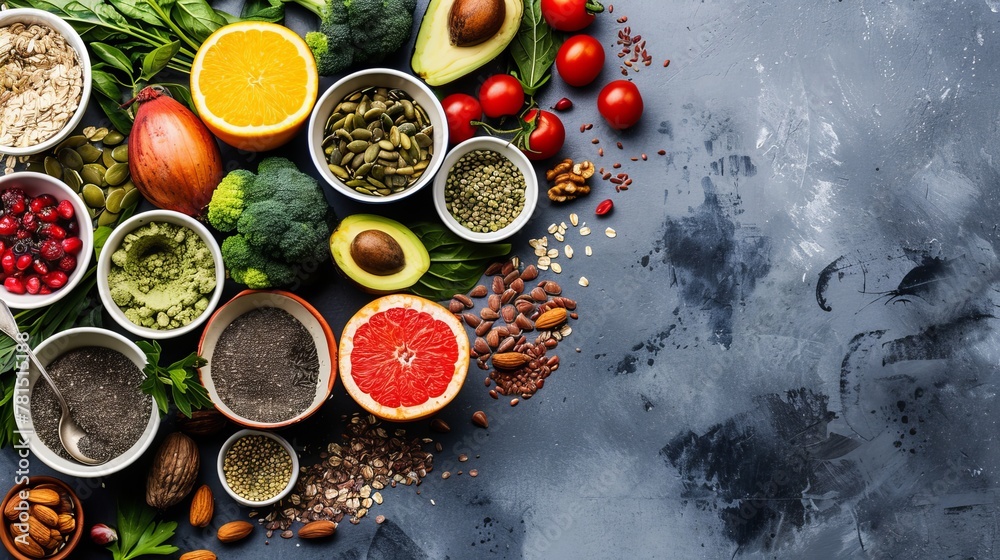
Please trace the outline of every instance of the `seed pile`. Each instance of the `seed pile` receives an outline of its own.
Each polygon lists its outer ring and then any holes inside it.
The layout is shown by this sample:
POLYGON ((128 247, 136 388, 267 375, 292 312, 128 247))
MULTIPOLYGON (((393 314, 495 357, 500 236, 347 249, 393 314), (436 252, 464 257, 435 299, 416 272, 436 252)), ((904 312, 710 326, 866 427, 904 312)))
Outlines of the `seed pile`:
MULTIPOLYGON (((87 434, 80 442, 80 449, 85 455, 96 458, 115 458, 126 452, 141 436, 145 429, 152 405, 152 399, 140 390, 145 374, 128 358, 119 352, 101 347, 84 347, 68 351, 49 364, 47 371, 60 389, 69 406, 73 419, 87 434)), ((34 385, 30 398, 31 413, 34 427, 42 443, 63 458, 72 460, 62 446, 58 434, 58 426, 61 410, 56 397, 47 383, 40 380, 34 385)))
POLYGON ((351 93, 338 104, 326 122, 323 147, 330 171, 348 186, 363 194, 375 196, 386 196, 403 190, 416 182, 428 165, 433 153, 433 127, 426 111, 403 90, 380 87, 369 87, 351 93))
POLYGON ((461 157, 448 172, 445 193, 446 207, 451 215, 470 231, 481 233, 495 232, 511 224, 523 210, 525 199, 525 179, 519 168, 502 154, 491 150, 475 150, 461 157))
POLYGON ((25 26, 22 22, 0 27, 0 112, 0 146, 25 147, 36 145, 48 140, 65 126, 78 108, 83 88, 82 69, 77 54, 61 34, 47 26, 34 24, 25 26))
POLYGON ((306 523, 317 520, 332 520, 338 524, 347 516, 352 524, 357 524, 374 506, 383 503, 382 489, 388 487, 419 485, 433 466, 433 454, 422 450, 423 444, 431 443, 430 439, 413 438, 408 440, 404 429, 396 429, 390 433, 374 416, 355 413, 350 419, 341 443, 330 443, 320 456, 321 462, 301 469, 301 474, 292 494, 277 507, 258 521, 266 526, 268 538, 276 530, 281 530, 283 538, 294 522, 306 523))
POLYGON ((319 363, 314 340, 304 325, 286 311, 272 307, 262 307, 243 314, 228 325, 220 336, 213 353, 211 365, 212 377, 221 400, 236 414, 257 422, 279 422, 293 418, 308 409, 315 397, 319 370, 319 363))
POLYGON ((561 340, 572 332, 572 328, 564 322, 566 318, 577 319, 575 300, 561 297, 562 289, 554 280, 541 280, 536 287, 529 289, 525 285, 538 277, 538 267, 530 264, 520 271, 517 257, 505 263, 496 263, 487 270, 487 276, 493 276, 491 286, 478 285, 467 295, 457 293, 449 303, 449 309, 474 329, 477 336, 473 344, 472 355, 480 369, 489 371, 491 358, 494 369, 483 382, 489 388, 496 382, 496 388, 490 389, 490 396, 497 400, 500 395, 516 395, 510 402, 511 406, 518 404, 520 398, 527 399, 544 386, 544 379, 558 368, 559 356, 546 356, 546 352, 556 347, 561 340), (543 320, 543 313, 556 308, 570 311, 557 324, 550 324, 543 320), (476 307, 473 298, 487 300, 477 313, 472 310, 476 307), (530 340, 528 333, 537 332, 530 340))
POLYGON ((292 460, 287 451, 282 445, 272 438, 260 435, 248 435, 237 440, 225 454, 223 467, 226 483, 236 494, 249 501, 265 501, 278 495, 288 484, 292 474, 292 460))

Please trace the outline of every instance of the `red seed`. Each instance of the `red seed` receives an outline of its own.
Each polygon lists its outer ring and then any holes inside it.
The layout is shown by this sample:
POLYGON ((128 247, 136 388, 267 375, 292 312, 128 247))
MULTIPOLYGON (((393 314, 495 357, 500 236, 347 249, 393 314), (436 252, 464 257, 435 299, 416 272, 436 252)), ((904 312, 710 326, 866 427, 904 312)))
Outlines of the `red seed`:
POLYGON ((620 163, 616 163, 611 166, 615 169, 619 169, 621 166, 621 164, 620 163))
POLYGON ((599 216, 603 216, 607 214, 612 211, 614 205, 612 199, 606 199, 598 204, 595 210, 595 214, 599 216))
POLYGON ((648 157, 646 153, 642 153, 641 155, 641 159, 644 161, 648 160, 648 157))
POLYGON ((599 148, 598 152, 599 156, 603 157, 604 156, 604 152, 603 148, 599 148))
POLYGON ((661 155, 666 155, 666 151, 661 149, 661 150, 658 151, 657 154, 663 156, 661 155))
POLYGON ((553 110, 560 111, 565 111, 570 109, 573 107, 573 103, 569 98, 564 97, 559 100, 552 108, 553 110))
POLYGON ((611 13, 613 13, 614 9, 614 5, 613 4, 609 4, 608 8, 608 12, 611 13))
POLYGON ((637 157, 631 157, 630 160, 633 161, 638 161, 639 158, 637 157))
MULTIPOLYGON (((601 141, 598 138, 594 138, 591 140, 592 144, 597 144, 601 141)), ((581 131, 583 131, 582 129, 581 131)))
POLYGON ((663 67, 668 67, 670 63, 670 60, 668 59, 666 59, 663 64, 663 67))
POLYGON ((618 149, 623 149, 623 145, 620 141, 616 143, 618 149))

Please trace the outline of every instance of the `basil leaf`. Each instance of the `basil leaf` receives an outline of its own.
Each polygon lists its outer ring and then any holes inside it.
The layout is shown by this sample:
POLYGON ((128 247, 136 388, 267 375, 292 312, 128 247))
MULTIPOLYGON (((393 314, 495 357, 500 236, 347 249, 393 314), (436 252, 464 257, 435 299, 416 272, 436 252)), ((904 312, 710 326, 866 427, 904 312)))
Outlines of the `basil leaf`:
POLYGON ((245 20, 253 20, 279 23, 283 21, 284 17, 284 3, 280 0, 247 0, 244 4, 240 16, 245 20))
POLYGON ((152 79, 158 73, 164 69, 170 61, 179 51, 181 45, 179 41, 175 41, 157 48, 145 55, 142 66, 142 72, 139 79, 145 81, 152 79))
POLYGON ((171 10, 170 14, 180 28, 189 33, 194 40, 202 43, 213 32, 227 23, 205 0, 177 0, 171 10))
POLYGON ((123 14, 128 17, 156 27, 169 29, 153 8, 143 0, 107 0, 123 14))
POLYGON ((101 70, 94 69, 92 72, 92 87, 98 92, 111 100, 120 101, 122 94, 121 90, 118 86, 117 80, 110 74, 101 70))
POLYGON ((545 21, 541 11, 541 0, 526 0, 526 3, 519 30, 510 47, 511 54, 518 68, 519 77, 526 94, 533 95, 551 78, 550 70, 562 41, 553 31, 545 21))
POLYGON ((132 67, 131 62, 127 56, 118 48, 104 43, 95 42, 88 45, 96 56, 113 67, 131 75, 132 71, 132 67))

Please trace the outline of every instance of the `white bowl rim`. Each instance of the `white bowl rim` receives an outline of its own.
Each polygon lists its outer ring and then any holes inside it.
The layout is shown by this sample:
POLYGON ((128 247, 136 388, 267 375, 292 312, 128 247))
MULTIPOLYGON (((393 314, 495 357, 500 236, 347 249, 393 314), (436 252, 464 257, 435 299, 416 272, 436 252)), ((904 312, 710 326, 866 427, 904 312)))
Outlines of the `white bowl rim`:
POLYGON ((274 433, 251 429, 241 429, 228 438, 223 444, 218 455, 217 464, 217 470, 220 482, 222 486, 229 496, 242 505, 249 507, 262 507, 276 503, 285 497, 293 490, 299 475, 299 462, 297 454, 289 442, 284 438, 274 433), (285 488, 274 497, 264 501, 254 502, 241 497, 232 490, 226 481, 224 470, 224 459, 227 452, 238 439, 250 435, 261 435, 275 440, 289 453, 292 463, 292 473, 289 481, 285 488))
POLYGON ((7 189, 7 184, 19 181, 28 182, 34 181, 44 183, 61 193, 61 199, 69 200, 73 205, 79 229, 79 237, 83 245, 77 256, 77 267, 68 277, 67 283, 61 288, 47 295, 31 294, 16 295, 3 291, 0 296, 11 308, 20 310, 35 309, 56 303, 74 289, 82 280, 93 257, 93 230, 87 207, 79 196, 63 182, 46 174, 26 171, 18 171, 8 175, 0 176, 0 192, 7 189))
MULTIPOLYGON (((32 434, 28 443, 34 457, 38 458, 44 464, 63 475, 85 478, 93 478, 105 476, 121 471, 134 463, 149 449, 156 437, 161 420, 157 404, 154 399, 151 403, 151 419, 147 421, 147 427, 140 438, 141 446, 131 455, 121 455, 111 461, 123 460, 119 463, 108 468, 108 463, 92 466, 73 463, 61 458, 59 463, 51 461, 42 454, 38 453, 37 448, 41 447, 49 451, 35 434, 33 421, 28 423, 28 418, 15 413, 14 418, 19 431, 32 434)), ((141 349, 132 341, 117 332, 97 327, 75 327, 55 334, 38 344, 33 351, 37 354, 45 348, 63 338, 67 338, 83 334, 93 334, 110 337, 124 344, 141 356, 145 356, 141 349)), ((34 383, 40 379, 40 374, 28 387, 29 392, 34 387, 34 383)))
POLYGON ((434 207, 443 223, 455 234, 466 240, 478 243, 493 243, 506 239, 521 230, 531 218, 537 205, 538 195, 538 180, 531 161, 509 141, 491 136, 477 136, 462 142, 452 148, 442 162, 442 168, 434 179, 433 196, 434 207), (445 206, 444 192, 449 171, 458 159, 470 152, 478 149, 487 149, 499 152, 513 162, 521 171, 525 179, 525 205, 518 217, 505 227, 495 232, 479 233, 468 230, 454 218, 445 206))
MULTIPOLYGON (((310 157, 320 176, 337 192, 354 200, 371 204, 382 204, 391 203, 407 197, 420 190, 432 181, 444 158, 439 156, 447 153, 448 140, 447 133, 447 117, 439 99, 425 83, 410 74, 393 69, 380 67, 360 70, 344 76, 325 90, 315 103, 307 125, 307 138, 310 157), (322 147, 316 144, 313 132, 322 119, 324 126, 327 115, 320 117, 319 110, 326 100, 339 88, 347 83, 362 77, 387 75, 400 78, 420 90, 433 100, 433 112, 437 114, 442 126, 435 126, 434 135, 436 140, 440 135, 443 140, 444 152, 434 154, 419 181, 400 192, 383 197, 367 196, 357 192, 335 179, 331 180, 331 174, 328 169, 326 160, 322 153, 322 147)), ((424 107, 430 117, 431 111, 424 107)))
POLYGON ((0 146, 0 154, 18 156, 30 155, 46 152, 61 142, 74 131, 83 119, 90 100, 92 89, 92 64, 85 43, 82 38, 68 23, 58 16, 49 12, 34 8, 14 8, 0 11, 0 25, 7 25, 7 20, 28 16, 43 20, 51 27, 63 35, 77 53, 82 69, 82 79, 83 85, 79 104, 74 114, 61 130, 46 141, 27 147, 18 147, 0 146))
POLYGON ((202 224, 188 215, 171 210, 155 209, 134 215, 124 222, 115 227, 103 246, 96 271, 99 296, 108 313, 117 324, 131 333, 149 339, 166 339, 181 336, 198 328, 210 317, 221 299, 225 277, 225 271, 220 248, 209 230, 202 224), (111 298, 108 276, 112 254, 120 245, 124 236, 141 226, 164 218, 177 219, 183 222, 187 228, 198 233, 213 254, 216 271, 216 286, 206 310, 189 324, 174 329, 162 330, 152 329, 131 323, 111 298))

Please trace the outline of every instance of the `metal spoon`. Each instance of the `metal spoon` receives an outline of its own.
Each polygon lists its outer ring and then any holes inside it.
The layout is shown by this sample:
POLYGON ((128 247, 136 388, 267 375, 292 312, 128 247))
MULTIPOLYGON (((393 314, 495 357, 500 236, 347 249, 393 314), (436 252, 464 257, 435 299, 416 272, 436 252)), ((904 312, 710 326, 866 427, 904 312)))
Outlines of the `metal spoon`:
MULTIPOLYGON (((53 391, 61 407, 61 414, 59 424, 59 435, 61 443, 69 455, 81 463, 88 465, 99 465, 105 463, 108 459, 93 459, 84 454, 79 448, 79 440, 88 434, 76 424, 71 415, 66 401, 50 376, 30 348, 27 348, 26 353, 53 391)), ((6 302, 0 299, 0 331, 15 340, 19 340, 20 332, 15 319, 6 302)))

